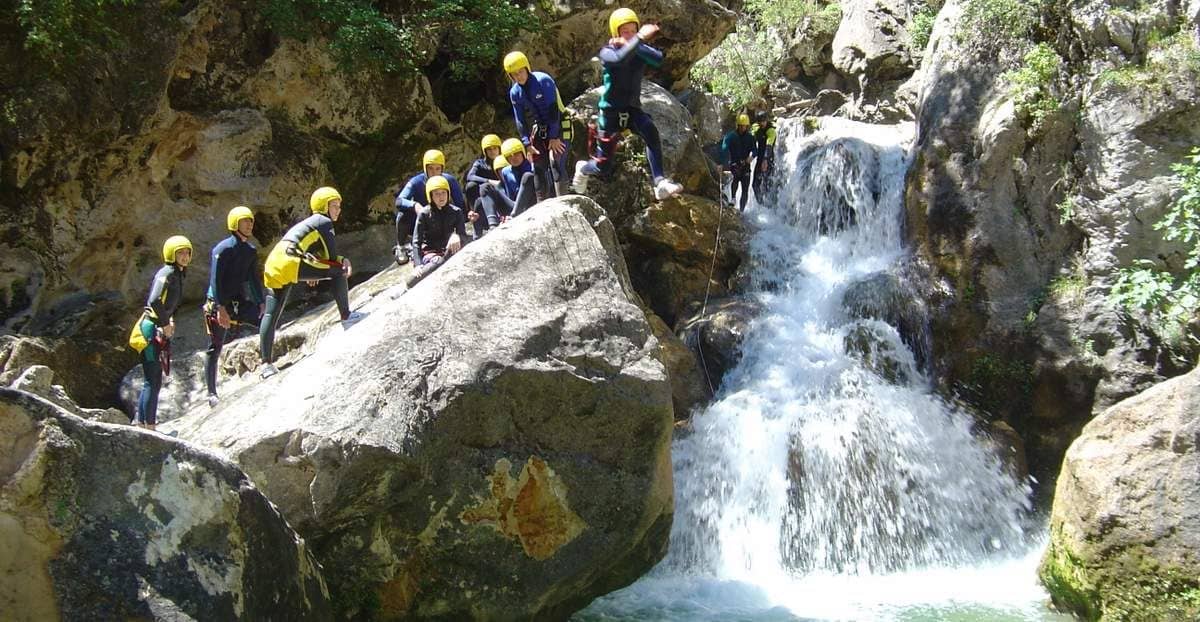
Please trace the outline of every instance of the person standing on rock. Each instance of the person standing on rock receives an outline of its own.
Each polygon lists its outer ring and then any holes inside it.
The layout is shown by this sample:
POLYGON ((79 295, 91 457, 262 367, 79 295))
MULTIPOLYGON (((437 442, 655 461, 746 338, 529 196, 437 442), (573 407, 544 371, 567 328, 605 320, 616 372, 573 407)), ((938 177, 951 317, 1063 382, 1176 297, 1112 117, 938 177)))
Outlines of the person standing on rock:
POLYGON ((156 429, 158 400, 163 381, 164 359, 169 354, 165 351, 175 331, 174 314, 182 300, 184 275, 192 257, 192 246, 188 238, 176 234, 165 241, 162 250, 164 265, 154 276, 143 313, 129 342, 140 351, 144 380, 133 425, 152 430, 156 429))
POLYGON ((474 226, 474 236, 477 240, 492 226, 487 218, 483 217, 484 213, 481 200, 481 188, 489 185, 496 186, 500 184, 499 172, 493 168, 493 163, 500 154, 502 142, 499 136, 495 134, 487 134, 481 141, 482 157, 474 161, 466 174, 465 199, 467 203, 463 208, 471 210, 467 216, 474 226))
POLYGON ((750 120, 748 115, 743 113, 738 115, 736 122, 736 128, 725 135, 721 144, 721 171, 729 171, 732 175, 732 191, 730 199, 736 199, 739 186, 741 189, 739 210, 744 212, 751 190, 752 160, 756 153, 756 140, 754 134, 750 132, 750 120))
POLYGON ((219 400, 216 389, 217 370, 220 354, 231 332, 236 334, 242 327, 257 325, 265 310, 265 301, 257 269, 257 249, 250 241, 253 234, 254 214, 247 206, 237 206, 227 214, 227 228, 232 234, 215 246, 211 251, 210 279, 204 311, 206 326, 211 341, 206 353, 205 377, 209 406, 215 406, 219 400))
POLYGON ((420 210, 414 234, 416 243, 420 251, 420 263, 407 280, 407 284, 410 288, 426 276, 438 268, 452 255, 461 249, 463 240, 466 236, 464 223, 465 219, 460 208, 450 203, 450 185, 444 176, 434 176, 427 181, 426 188, 428 205, 420 210))
POLYGON ((452 200, 458 205, 467 205, 460 185, 454 176, 445 172, 445 157, 442 151, 435 149, 425 151, 422 159, 423 171, 412 177, 395 197, 396 219, 396 234, 397 244, 394 248, 394 256, 397 264, 402 265, 411 259, 415 259, 416 249, 409 246, 418 213, 417 208, 426 204, 425 183, 431 176, 443 175, 450 184, 452 200))
POLYGON ((602 63, 605 85, 599 101, 599 111, 597 144, 590 160, 577 162, 573 183, 577 193, 586 193, 589 176, 609 177, 612 173, 614 151, 622 131, 629 130, 641 137, 645 143, 655 198, 661 200, 680 193, 682 186, 666 177, 663 169, 661 138, 651 117, 642 110, 640 97, 642 78, 646 65, 657 67, 662 63, 665 54, 644 42, 657 35, 659 28, 656 24, 640 25, 639 18, 630 8, 620 8, 612 13, 609 20, 611 39, 598 55, 602 63))
POLYGON ((774 153, 777 133, 768 112, 764 110, 759 112, 757 116, 757 123, 752 127, 751 132, 755 137, 757 158, 752 184, 756 201, 761 205, 765 203, 774 170, 774 153))
POLYGON ((342 211, 340 193, 332 187, 320 187, 310 197, 311 215, 291 228, 273 248, 267 258, 263 274, 263 283, 268 288, 264 313, 260 326, 261 377, 265 379, 278 373, 272 358, 275 332, 287 302, 292 286, 301 280, 307 281, 332 280, 335 300, 343 326, 347 328, 363 316, 359 313, 350 311, 348 300, 348 279, 352 272, 350 260, 337 254, 334 226, 342 211))
POLYGON ((499 170, 500 182, 499 186, 484 188, 482 198, 486 216, 490 220, 502 213, 507 214, 509 218, 514 218, 526 211, 537 202, 535 186, 536 173, 526 154, 522 140, 511 138, 504 141, 501 150, 501 155, 508 164, 499 170))
POLYGON ((569 149, 572 132, 570 121, 555 82, 547 73, 531 71, 528 57, 520 51, 512 51, 503 60, 504 70, 513 83, 509 91, 509 97, 517 130, 535 172, 535 187, 538 201, 566 194, 566 155, 569 149))

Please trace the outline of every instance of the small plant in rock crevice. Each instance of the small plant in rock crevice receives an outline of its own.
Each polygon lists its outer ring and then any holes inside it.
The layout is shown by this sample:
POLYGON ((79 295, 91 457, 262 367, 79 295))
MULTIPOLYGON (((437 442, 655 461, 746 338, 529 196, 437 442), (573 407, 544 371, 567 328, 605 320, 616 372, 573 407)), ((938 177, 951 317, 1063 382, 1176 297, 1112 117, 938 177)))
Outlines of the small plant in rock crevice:
POLYGON ((1042 42, 1036 45, 1024 55, 1022 67, 1003 73, 1003 79, 1010 85, 1010 93, 1013 98, 1017 113, 1022 116, 1031 119, 1034 128, 1038 127, 1046 117, 1059 109, 1061 103, 1053 93, 1054 82, 1064 63, 1050 44, 1042 42))

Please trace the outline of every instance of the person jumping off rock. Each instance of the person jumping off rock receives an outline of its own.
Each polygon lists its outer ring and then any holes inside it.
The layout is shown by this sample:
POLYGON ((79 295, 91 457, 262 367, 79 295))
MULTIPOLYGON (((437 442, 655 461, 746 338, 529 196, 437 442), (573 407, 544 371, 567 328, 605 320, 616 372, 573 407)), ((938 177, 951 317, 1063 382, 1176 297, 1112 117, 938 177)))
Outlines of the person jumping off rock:
POLYGON ((661 200, 680 193, 683 187, 666 177, 663 169, 661 138, 652 118, 641 109, 641 82, 646 65, 658 67, 665 57, 661 51, 644 43, 659 33, 659 26, 652 24, 640 25, 638 16, 629 8, 620 8, 612 13, 609 20, 611 39, 599 53, 604 75, 604 87, 599 102, 599 111, 597 145, 590 160, 577 162, 573 181, 576 193, 586 193, 589 176, 610 177, 614 165, 613 154, 622 131, 628 129, 642 138, 645 143, 655 198, 661 200))
POLYGON ((192 246, 188 238, 176 234, 165 241, 162 250, 164 266, 157 271, 153 279, 143 312, 130 335, 129 344, 140 354, 144 380, 133 425, 156 430, 158 398, 163 382, 164 367, 169 365, 169 343, 175 332, 174 314, 182 300, 184 275, 192 257, 192 246))
POLYGON ((421 208, 415 229, 415 242, 420 251, 420 262, 406 282, 409 288, 437 269, 452 255, 461 249, 463 240, 466 236, 464 223, 465 219, 460 208, 450 203, 450 187, 447 179, 441 176, 435 176, 430 178, 426 184, 428 206, 421 208))
POLYGON ((423 171, 411 177, 395 198, 396 218, 396 234, 397 244, 393 250, 396 262, 401 265, 416 257, 416 249, 408 244, 412 236, 418 212, 416 207, 425 205, 426 198, 425 185, 428 178, 438 175, 444 176, 450 184, 452 201, 458 205, 466 205, 462 190, 456 178, 445 171, 445 156, 441 150, 432 149, 425 152, 422 159, 423 171))
POLYGON ((752 160, 756 152, 756 142, 755 137, 750 131, 750 122, 748 114, 739 114, 736 121, 736 128, 725 135, 721 144, 721 166, 722 172, 729 171, 732 175, 732 189, 729 198, 731 202, 737 198, 738 188, 741 187, 739 211, 744 211, 751 191, 752 160))
POLYGON ((503 60, 504 70, 513 83, 509 90, 509 97, 517 130, 535 172, 535 186, 538 202, 550 197, 566 194, 566 159, 572 135, 571 123, 554 80, 545 72, 531 71, 528 57, 520 51, 512 51, 503 60))
POLYGON ((337 190, 331 187, 320 187, 310 197, 311 216, 290 228, 269 254, 264 268, 263 283, 268 289, 264 314, 260 326, 261 377, 265 379, 278 373, 272 358, 275 333, 293 285, 302 280, 307 281, 332 280, 335 300, 343 326, 347 328, 364 315, 350 312, 348 300, 348 279, 352 272, 351 261, 337 254, 334 226, 342 211, 342 199, 337 190))
POLYGON ((206 327, 211 340, 206 353, 205 377, 209 406, 216 406, 219 400, 216 388, 217 368, 221 352, 229 337, 234 336, 243 328, 253 326, 257 332, 257 325, 265 310, 265 301, 257 268, 257 249, 250 241, 253 234, 254 214, 247 206, 233 207, 227 216, 227 228, 232 234, 217 244, 211 251, 210 278, 204 310, 206 327))

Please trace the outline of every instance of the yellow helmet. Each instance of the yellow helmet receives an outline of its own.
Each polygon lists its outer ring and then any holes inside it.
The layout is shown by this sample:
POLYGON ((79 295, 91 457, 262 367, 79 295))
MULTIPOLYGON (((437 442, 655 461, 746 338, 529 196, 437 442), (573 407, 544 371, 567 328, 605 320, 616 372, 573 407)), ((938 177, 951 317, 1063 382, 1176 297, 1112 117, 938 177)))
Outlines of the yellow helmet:
POLYGON ((432 164, 445 165, 445 157, 442 151, 435 149, 430 149, 423 154, 422 163, 423 168, 432 164))
POLYGON ((750 126, 750 119, 748 114, 743 113, 738 115, 736 119, 736 124, 739 126, 750 126))
POLYGON ((517 138, 510 138, 503 141, 501 148, 501 155, 506 158, 517 153, 525 154, 525 147, 521 140, 517 138))
POLYGON ((498 155, 493 161, 492 165, 494 170, 498 171, 509 165, 504 155, 498 155))
POLYGON ((481 142, 481 151, 486 153, 486 150, 491 147, 499 148, 502 144, 500 137, 495 134, 489 134, 484 136, 481 142))
POLYGON ((321 187, 314 191, 310 198, 310 208, 313 213, 328 214, 328 204, 333 200, 341 200, 342 198, 339 192, 335 189, 331 187, 321 187))
POLYGON ((185 249, 191 251, 192 245, 187 237, 180 235, 175 235, 168 238, 163 244, 162 254, 164 262, 169 264, 176 262, 176 255, 179 250, 185 249))
POLYGON ((629 23, 640 24, 640 20, 633 10, 626 8, 619 8, 610 15, 609 22, 610 32, 612 37, 617 37, 620 26, 629 23))
POLYGON ((514 51, 507 54, 503 61, 503 66, 506 73, 513 74, 523 68, 529 71, 530 67, 528 57, 522 52, 518 51, 514 51))
POLYGON ((227 216, 227 229, 232 232, 237 230, 240 221, 247 218, 254 219, 254 215, 251 209, 245 206, 237 206, 230 211, 227 216))
POLYGON ((432 192, 435 190, 445 190, 449 195, 450 187, 448 180, 439 174, 428 179, 425 186, 426 190, 426 198, 428 203, 432 205, 432 192))

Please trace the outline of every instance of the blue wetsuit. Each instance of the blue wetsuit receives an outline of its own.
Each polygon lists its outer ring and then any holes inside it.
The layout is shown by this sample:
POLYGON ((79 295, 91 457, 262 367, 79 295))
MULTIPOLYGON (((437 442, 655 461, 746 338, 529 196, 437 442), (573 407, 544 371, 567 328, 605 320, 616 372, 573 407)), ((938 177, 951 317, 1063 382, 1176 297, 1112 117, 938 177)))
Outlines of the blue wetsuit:
POLYGON ((664 176, 660 135, 650 116, 641 109, 640 95, 642 79, 646 65, 656 67, 661 65, 664 55, 661 51, 643 42, 636 35, 620 48, 610 44, 601 49, 598 55, 603 64, 604 86, 599 103, 599 128, 598 144, 590 165, 584 169, 587 174, 611 175, 613 153, 620 133, 627 128, 642 138, 646 145, 647 158, 655 183, 664 176))
POLYGON ((224 307, 231 321, 234 334, 247 325, 257 329, 259 304, 265 301, 257 265, 257 248, 248 241, 243 241, 234 233, 212 248, 210 268, 210 279, 205 308, 205 318, 210 340, 206 355, 205 378, 209 396, 216 396, 216 372, 220 354, 230 332, 218 323, 218 307, 224 307))
POLYGON ((490 184, 482 189, 481 202, 490 226, 498 224, 500 215, 515 217, 526 211, 537 202, 534 169, 527 159, 516 167, 508 166, 500 170, 500 189, 490 184))
POLYGON ((514 82, 509 91, 509 97, 517 130, 527 148, 531 146, 541 153, 537 155, 530 154, 535 172, 535 184, 539 200, 552 195, 553 182, 566 175, 566 158, 555 156, 554 168, 552 172, 548 142, 552 139, 563 140, 569 153, 569 143, 572 134, 569 120, 564 124, 565 107, 553 78, 545 72, 531 72, 524 85, 514 82))
POLYGON ((184 273, 185 269, 173 264, 166 264, 156 272, 146 302, 144 314, 140 322, 141 331, 148 344, 141 354, 141 360, 144 376, 144 381, 135 418, 138 423, 146 425, 156 425, 158 398, 163 379, 163 370, 159 347, 155 341, 158 331, 169 324, 182 299, 184 273))

